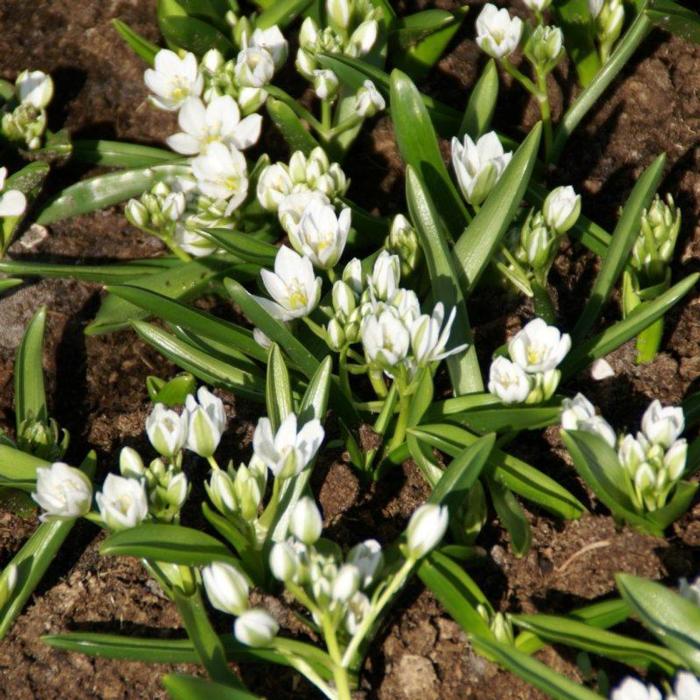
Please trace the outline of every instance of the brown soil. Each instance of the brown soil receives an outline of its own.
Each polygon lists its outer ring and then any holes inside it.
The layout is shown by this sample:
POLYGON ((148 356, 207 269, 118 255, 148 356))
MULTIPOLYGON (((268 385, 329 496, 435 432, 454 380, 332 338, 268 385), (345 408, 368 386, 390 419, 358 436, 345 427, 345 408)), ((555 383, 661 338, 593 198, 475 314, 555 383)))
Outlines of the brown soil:
MULTIPOLYGON (((684 224, 674 273, 677 278, 700 267, 700 48, 657 32, 650 37, 571 142, 551 182, 569 182, 584 194, 584 212, 609 230, 638 173, 661 151, 669 155, 662 191, 670 191, 683 210, 684 224)), ((159 677, 167 669, 53 651, 38 637, 75 628, 168 636, 179 628, 177 613, 135 561, 104 559, 97 552, 100 535, 92 526, 80 524, 5 641, 0 642, 0 697, 14 699, 163 698, 159 677)), ((78 462, 90 447, 98 451, 101 474, 115 468, 116 450, 122 444, 143 445, 142 426, 148 404, 144 381, 148 374, 168 375, 174 369, 130 333, 88 338, 81 333, 99 306, 99 287, 65 280, 30 282, 0 300, 0 427, 12 430, 12 361, 24 327, 39 303, 50 307, 45 360, 52 413, 73 435, 68 460, 78 462)), ((504 610, 563 612, 614 590, 613 573, 620 570, 670 581, 699 569, 700 504, 673 527, 666 540, 641 536, 626 528, 619 531, 570 470, 555 430, 529 436, 517 445, 518 454, 562 481, 591 507, 591 515, 566 524, 532 511, 533 549, 524 559, 514 558, 499 524, 489 521, 478 542, 491 556, 473 574, 495 605, 504 610)), ((47 0, 30 3, 0 0, 0 76, 11 79, 26 66, 52 72, 58 93, 50 117, 54 129, 66 124, 75 136, 125 139, 157 143, 172 131, 172 120, 147 105, 141 77, 143 66, 118 39, 108 21, 118 16, 151 40, 158 41, 154 0, 113 0, 106 2, 47 0)), ((447 699, 542 698, 542 694, 472 653, 461 630, 417 582, 406 588, 370 653, 363 678, 364 696, 386 700, 438 697, 447 699)), ((699 383, 700 301, 695 293, 668 315, 663 351, 652 364, 637 367, 631 343, 609 356, 616 377, 594 384, 584 373, 564 388, 569 393, 583 388, 617 426, 634 425, 650 398, 676 403, 699 383)), ((425 496, 428 489, 411 463, 389 474, 375 489, 363 484, 341 459, 319 468, 314 479, 332 536, 346 543, 371 535, 390 540, 425 496)), ((33 248, 16 242, 12 255, 47 260, 128 258, 158 254, 160 244, 127 226, 118 207, 52 226, 46 239, 33 248)), ((354 183, 350 194, 367 208, 389 213, 403 208, 402 168, 388 118, 381 118, 361 136, 346 168, 354 183)), ((460 108, 483 60, 472 40, 475 12, 423 89, 460 108)), ((529 306, 490 291, 473 301, 472 314, 483 359, 532 313, 529 306)), ((570 326, 581 307, 596 266, 594 257, 571 245, 560 254, 552 275, 563 325, 570 326)), ((317 697, 313 690, 290 671, 245 667, 241 672, 253 691, 275 698, 317 697)), ((536 120, 535 108, 506 79, 498 127, 517 137, 536 120)), ((33 531, 37 519, 0 513, 0 565, 7 561, 33 531)), ((255 410, 228 397, 232 436, 225 447, 233 456, 245 451, 255 410)), ((540 657, 560 671, 581 680, 573 655, 565 650, 546 649, 540 657)), ((565 64, 552 82, 556 111, 571 99, 573 81, 565 64)), ((54 176, 51 187, 58 189, 86 172, 73 165, 54 176)), ((293 628, 293 618, 282 601, 265 600, 270 609, 293 628)), ((604 320, 616 319, 619 307, 612 301, 604 320)), ((225 632, 229 621, 215 618, 225 632)), ((621 670, 608 666, 614 678, 621 670)))

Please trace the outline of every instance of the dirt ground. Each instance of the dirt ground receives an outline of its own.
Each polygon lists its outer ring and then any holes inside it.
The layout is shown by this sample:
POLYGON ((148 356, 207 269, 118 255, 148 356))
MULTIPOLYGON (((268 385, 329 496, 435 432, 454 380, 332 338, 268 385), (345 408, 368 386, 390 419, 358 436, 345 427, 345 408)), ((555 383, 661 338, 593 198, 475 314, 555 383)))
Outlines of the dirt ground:
MULTIPOLYGON (((610 231, 637 175, 662 151, 669 157, 661 192, 671 192, 683 211, 683 226, 673 273, 676 279, 700 267, 700 48, 655 31, 572 139, 550 182, 571 184, 583 194, 585 213, 610 231)), ((52 650, 38 639, 43 634, 82 629, 167 636, 178 633, 178 614, 135 560, 102 558, 97 551, 101 536, 93 526, 80 523, 10 633, 0 644, 0 698, 58 700, 164 698, 158 676, 172 668, 91 658, 52 650)), ((534 509, 527 511, 533 527, 533 549, 521 560, 511 555, 507 536, 494 519, 487 524, 478 541, 490 556, 472 573, 494 604, 504 610, 563 612, 614 590, 613 572, 622 571, 673 581, 700 571, 700 503, 660 540, 617 528, 570 469, 555 429, 525 437, 510 449, 567 485, 592 511, 579 521, 562 523, 534 509)), ((24 327, 39 303, 49 307, 45 363, 52 414, 73 435, 68 461, 78 462, 91 447, 98 452, 101 475, 115 468, 117 451, 122 444, 143 445, 142 426, 148 406, 144 380, 150 373, 166 376, 174 369, 128 331, 101 337, 85 337, 82 331, 97 310, 101 291, 96 285, 56 280, 32 281, 0 299, 0 427, 12 430, 12 361, 24 327)), ((142 80, 143 65, 121 42, 108 23, 115 16, 156 42, 155 0, 46 0, 29 3, 0 0, 0 75, 11 80, 25 67, 51 71, 57 87, 49 121, 55 129, 65 124, 75 137, 116 138, 158 144, 174 129, 171 117, 148 106, 142 80)), ((417 581, 404 591, 371 650, 362 679, 362 697, 384 700, 431 698, 482 700, 540 698, 545 696, 471 652, 463 633, 417 581)), ((700 298, 690 294, 667 318, 663 350, 652 364, 636 366, 631 343, 608 356, 616 376, 595 384, 584 372, 562 389, 569 395, 582 388, 619 429, 635 425, 650 398, 677 403, 700 383, 700 298)), ((364 484, 335 454, 313 476, 331 535, 348 544, 370 535, 390 540, 427 494, 427 487, 409 462, 374 487, 364 484)), ((128 226, 119 207, 51 226, 47 238, 34 247, 21 239, 13 245, 12 255, 40 260, 115 260, 158 254, 161 244, 128 226)), ((382 117, 361 135, 345 168, 353 181, 349 195, 368 209, 388 214, 403 208, 402 167, 388 118, 382 117)), ((471 38, 477 7, 422 90, 461 108, 484 60, 471 38)), ((504 293, 487 289, 469 306, 484 368, 493 349, 532 314, 531 307, 504 293)), ((562 326, 572 327, 596 270, 595 257, 569 244, 562 249, 551 276, 562 326)), ((318 695, 292 672, 249 666, 241 671, 251 690, 271 698, 312 698, 318 695)), ((497 128, 520 137, 536 119, 536 108, 505 78, 497 128)), ((7 562, 36 526, 37 520, 0 511, 0 566, 7 562)), ((232 434, 224 448, 245 456, 256 409, 226 395, 232 434)), ((556 70, 551 82, 556 114, 571 100, 574 82, 566 64, 556 70)), ((559 671, 583 681, 575 656, 564 649, 545 649, 540 657, 559 671)), ((52 187, 58 190, 87 171, 71 165, 52 177, 52 187)), ((293 627, 293 619, 282 601, 265 599, 272 612, 293 627)), ((619 316, 615 299, 606 310, 605 321, 619 316)), ((615 679, 623 669, 611 664, 604 667, 615 679)), ((414 11, 415 3, 397 3, 400 11, 414 11)), ((215 618, 225 632, 231 621, 215 618)), ((277 138, 266 134, 266 146, 277 138)))

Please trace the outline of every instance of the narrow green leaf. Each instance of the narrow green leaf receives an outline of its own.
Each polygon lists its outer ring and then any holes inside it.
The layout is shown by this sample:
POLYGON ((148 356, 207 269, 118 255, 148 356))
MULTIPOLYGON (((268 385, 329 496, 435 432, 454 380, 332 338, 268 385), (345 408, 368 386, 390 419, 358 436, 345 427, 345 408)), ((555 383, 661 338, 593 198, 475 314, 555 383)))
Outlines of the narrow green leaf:
POLYGON ((225 250, 244 261, 266 267, 273 267, 276 254, 278 249, 275 245, 253 238, 248 234, 226 229, 208 229, 201 232, 204 236, 214 241, 225 250))
POLYGON ((187 166, 163 164, 143 169, 128 170, 99 176, 82 181, 70 186, 48 201, 37 214, 36 222, 45 225, 107 207, 140 195, 162 179, 188 174, 187 166))
POLYGON ((497 68, 494 60, 490 58, 471 92, 467 104, 457 135, 460 139, 467 133, 474 141, 489 130, 496 106, 499 90, 499 80, 497 68))
POLYGON ((21 434, 24 422, 30 420, 46 421, 48 419, 42 362, 43 358, 43 341, 46 317, 46 307, 42 305, 28 325, 17 352, 15 367, 15 407, 17 435, 21 434))
POLYGON ((574 63, 580 83, 584 88, 591 83, 600 69, 601 65, 595 41, 595 35, 592 29, 591 15, 586 0, 564 0, 553 7, 554 15, 564 34, 564 44, 568 54, 574 63))
POLYGON ((37 468, 50 466, 49 462, 19 450, 12 446, 0 443, 0 483, 5 486, 16 486, 19 488, 25 488, 25 484, 29 484, 29 490, 31 490, 36 479, 36 472, 37 468))
POLYGON ((312 0, 277 0, 268 7, 255 19, 254 23, 256 28, 267 29, 277 24, 282 29, 290 24, 311 4, 312 0))
POLYGON ((308 131, 300 119, 289 106, 279 100, 269 97, 267 98, 266 106, 269 116, 280 131, 291 151, 295 151, 299 150, 308 155, 318 144, 314 137, 308 131))
POLYGON ((460 194, 453 183, 443 161, 436 135, 427 110, 415 85, 405 73, 395 69, 391 74, 390 87, 390 107, 398 148, 406 164, 414 169, 424 183, 439 215, 445 223, 447 230, 454 235, 463 229, 468 219, 464 203, 460 194))
POLYGON ((112 556, 131 556, 191 566, 204 566, 214 561, 233 563, 237 561, 228 548, 217 539, 199 530, 182 526, 169 524, 144 523, 135 527, 113 533, 104 540, 100 548, 100 554, 112 556))
POLYGON ((672 497, 666 505, 661 508, 646 514, 646 519, 656 525, 659 531, 663 531, 682 516, 690 508, 700 484, 686 481, 680 481, 672 492, 672 497))
POLYGON ((468 342, 469 347, 464 351, 448 358, 447 363, 453 389, 456 395, 483 391, 484 388, 472 335, 466 306, 451 253, 449 249, 448 238, 437 212, 436 207, 423 182, 410 164, 406 170, 406 196, 412 220, 415 225, 426 261, 431 282, 434 301, 444 303, 446 316, 456 307, 456 313, 450 346, 468 342))
POLYGON ((494 507, 501 522, 508 531, 511 537, 511 545, 515 555, 521 557, 529 551, 532 537, 531 528, 522 508, 511 491, 494 479, 488 479, 487 483, 494 507))
POLYGON ((283 421, 289 414, 294 412, 289 374, 281 352, 277 343, 272 343, 268 354, 266 385, 266 400, 267 416, 271 422, 273 431, 276 433, 283 421))
POLYGON ((542 130, 541 122, 538 122, 515 153, 477 215, 458 239, 454 248, 454 255, 466 278, 468 293, 473 290, 480 276, 486 268, 517 212, 531 176, 537 158, 542 130))
POLYGON ((700 607, 656 582, 627 574, 617 574, 616 579, 618 589, 632 611, 649 630, 667 647, 682 657, 695 674, 700 674, 700 607))
POLYGON ((565 378, 588 365, 596 359, 605 356, 613 350, 635 337, 645 328, 661 317, 696 285, 700 277, 700 273, 694 273, 688 276, 652 301, 643 303, 636 307, 626 318, 614 324, 589 340, 576 344, 565 359, 561 367, 562 375, 565 378))
POLYGON ((185 403, 187 396, 195 393, 196 389, 196 383, 192 374, 186 372, 178 375, 166 382, 154 376, 148 376, 146 383, 150 398, 153 403, 161 403, 169 407, 179 406, 185 403))
POLYGON ((191 52, 198 56, 203 56, 209 49, 216 49, 226 56, 233 53, 234 47, 227 37, 213 25, 194 17, 166 16, 159 19, 159 25, 162 32, 167 41, 191 52))
POLYGON ((143 59, 149 66, 153 66, 156 53, 161 49, 157 45, 144 38, 132 29, 124 22, 118 19, 113 19, 112 24, 114 28, 120 36, 136 55, 143 59))
POLYGON ((0 295, 11 289, 20 285, 25 281, 21 279, 11 278, 5 278, 0 280, 0 295))
POLYGON ((672 0, 651 0, 644 11, 649 20, 662 29, 689 41, 700 44, 700 14, 680 5, 672 0))
POLYGON ((169 150, 132 143, 99 139, 79 139, 73 142, 72 159, 78 162, 118 168, 146 168, 175 161, 182 160, 182 156, 169 150))
POLYGON ((162 683, 172 700, 211 700, 214 696, 218 700, 258 700, 259 696, 253 694, 245 690, 220 683, 209 681, 198 677, 179 674, 168 674, 162 677, 162 683))
POLYGON ((590 297, 579 318, 573 332, 574 339, 581 340, 588 334, 610 296, 629 258, 633 246, 639 234, 642 212, 649 206, 661 180, 666 159, 665 154, 661 154, 645 171, 637 181, 626 203, 613 235, 607 252, 602 261, 601 267, 592 289, 590 297))

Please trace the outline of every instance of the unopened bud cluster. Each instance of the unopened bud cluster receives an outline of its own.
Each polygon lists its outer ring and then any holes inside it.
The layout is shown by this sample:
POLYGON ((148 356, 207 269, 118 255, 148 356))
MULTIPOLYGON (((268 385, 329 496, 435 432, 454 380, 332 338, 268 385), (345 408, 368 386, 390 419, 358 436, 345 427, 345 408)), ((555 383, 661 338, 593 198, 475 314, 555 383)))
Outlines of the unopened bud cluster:
POLYGON ((602 61, 606 61, 614 44, 620 36, 624 24, 625 14, 623 0, 588 0, 588 6, 596 32, 596 36, 602 61))
POLYGON ((416 270, 421 259, 421 251, 417 233, 408 219, 403 214, 398 214, 393 218, 389 234, 385 242, 385 249, 390 253, 399 257, 401 264, 401 273, 402 277, 407 277, 416 270))
POLYGON ((45 419, 36 419, 30 416, 19 426, 17 437, 17 447, 21 450, 44 460, 52 462, 60 460, 64 455, 69 445, 69 434, 65 429, 61 429, 55 419, 51 418, 45 419))
POLYGON ((51 77, 41 71, 31 71, 25 70, 16 78, 14 98, 7 107, 0 122, 0 130, 5 138, 31 150, 37 150, 42 146, 47 124, 47 118, 46 109, 51 101, 54 93, 54 85, 51 77))

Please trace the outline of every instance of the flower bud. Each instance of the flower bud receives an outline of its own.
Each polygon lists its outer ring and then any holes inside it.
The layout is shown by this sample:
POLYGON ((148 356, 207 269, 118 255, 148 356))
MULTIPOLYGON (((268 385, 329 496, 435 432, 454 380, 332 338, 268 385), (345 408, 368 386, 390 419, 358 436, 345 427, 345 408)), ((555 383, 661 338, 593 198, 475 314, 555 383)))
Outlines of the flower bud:
POLYGON ((148 498, 143 484, 140 480, 118 476, 110 473, 105 480, 102 491, 97 493, 96 500, 102 519, 108 528, 115 531, 134 527, 147 518, 148 514, 148 498))
POLYGON ((0 610, 2 610, 8 602, 15 588, 17 581, 17 568, 15 564, 10 564, 5 569, 0 576, 0 610))
POLYGON ((490 625, 491 630, 496 640, 502 644, 513 645, 514 639, 512 624, 507 616, 500 612, 496 612, 493 616, 490 625))
POLYGON ((47 467, 38 467, 37 472, 36 491, 32 494, 32 498, 45 512, 40 519, 44 522, 47 518, 58 519, 76 518, 87 514, 90 510, 92 499, 92 485, 88 477, 80 470, 61 462, 56 462, 47 467))
POLYGON ((286 61, 288 54, 288 43, 284 36, 277 25, 274 25, 265 29, 258 28, 253 31, 249 45, 264 49, 269 52, 273 60, 275 69, 279 69, 286 61))
POLYGON ((358 57, 368 54, 377 41, 379 29, 378 22, 373 19, 367 19, 360 24, 353 32, 348 41, 345 50, 347 54, 352 57, 358 57))
POLYGON ((557 234, 561 234, 567 231, 575 224, 579 217, 581 209, 581 196, 576 194, 572 186, 560 186, 551 191, 546 198, 543 207, 543 215, 547 225, 557 234))
POLYGON ((420 255, 420 247, 416 231, 406 217, 401 214, 397 214, 394 218, 391 225, 390 232, 385 245, 386 249, 391 253, 398 255, 401 261, 401 274, 406 277, 417 268, 420 255))
POLYGON ((355 112, 361 117, 372 117, 378 112, 384 110, 386 106, 385 100, 374 84, 371 80, 365 80, 355 96, 355 112))
POLYGON ((292 533, 301 541, 305 544, 310 545, 314 544, 320 537, 322 530, 322 519, 321 514, 314 500, 309 497, 302 497, 294 507, 291 514, 289 527, 292 533))
POLYGON ((270 53, 264 49, 258 48, 252 46, 239 52, 236 61, 234 72, 238 84, 242 87, 262 88, 269 83, 273 76, 275 67, 273 59, 270 53))
POLYGON ((39 110, 46 108, 52 99, 54 91, 54 85, 51 77, 41 71, 32 71, 24 70, 18 76, 16 82, 16 88, 19 101, 23 104, 29 104, 39 110))
POLYGON ((243 117, 256 112, 263 106, 267 98, 267 94, 264 89, 253 87, 242 87, 238 93, 237 101, 243 117))
POLYGON ((187 396, 185 409, 188 415, 188 431, 185 445, 188 449, 205 458, 212 457, 217 448, 226 425, 226 416, 223 402, 203 386, 198 389, 196 401, 192 395, 187 396))
POLYGON ((294 580, 299 570, 300 564, 299 559, 296 552, 290 543, 284 542, 274 544, 270 553, 270 568, 274 577, 283 582, 294 580))
POLYGON ((359 628, 362 621, 370 611, 371 605, 369 598, 364 594, 358 591, 350 599, 346 605, 346 614, 344 622, 348 634, 354 635, 359 628))
POLYGON ((249 470, 245 465, 241 465, 238 470, 234 482, 234 491, 241 515, 245 520, 250 521, 254 520, 257 514, 262 495, 258 482, 251 474, 249 470))
POLYGON ((215 562, 202 569, 202 578, 209 600, 213 607, 223 612, 235 615, 241 615, 247 610, 248 606, 249 585, 245 575, 237 568, 229 564, 220 562, 215 562))
POLYGON ((384 566, 384 558, 380 544, 375 540, 371 539, 363 542, 357 545, 350 550, 347 556, 347 562, 354 565, 360 571, 360 584, 362 588, 366 588, 371 585, 384 566))
POLYGON ((221 469, 214 469, 208 483, 205 483, 205 488, 210 499, 220 513, 228 517, 237 512, 237 506, 234 491, 234 483, 229 474, 221 469))
POLYGON ((157 403, 146 420, 146 432, 153 447, 164 457, 173 457, 182 449, 187 438, 188 422, 188 413, 184 411, 182 415, 178 415, 175 411, 166 409, 163 404, 157 403))
POLYGON ((678 439, 684 430, 685 424, 683 409, 679 407, 662 407, 659 401, 655 400, 650 405, 642 417, 642 430, 645 436, 651 443, 658 444, 667 449, 678 439))
POLYGON ((665 454, 663 459, 664 467, 671 482, 674 482, 681 478, 685 470, 688 449, 686 439, 681 439, 674 442, 665 454))
POLYGON ((365 278, 362 267, 361 261, 357 258, 352 258, 346 265, 342 274, 342 281, 346 283, 352 290, 356 294, 361 294, 363 290, 365 282, 365 278))
POLYGON ((447 529, 449 518, 447 507, 434 504, 424 504, 415 511, 410 520, 406 531, 407 541, 406 550, 408 558, 414 560, 420 559, 436 547, 442 539, 447 529))
POLYGON ((534 31, 529 38, 525 47, 525 54, 535 66, 539 67, 541 71, 546 73, 551 71, 557 64, 564 54, 564 41, 563 34, 560 28, 552 26, 543 26, 539 25, 534 31))
POLYGON ((278 633, 279 627, 275 619, 265 609, 252 609, 246 611, 236 619, 234 627, 234 633, 237 640, 243 644, 253 647, 263 647, 269 645, 278 633))
POLYGON ((339 82, 337 77, 333 71, 326 69, 315 69, 313 72, 313 83, 315 92, 318 98, 322 100, 331 100, 336 97, 339 86, 339 82))
POLYGON ((256 191, 258 200, 263 208, 273 212, 277 211, 284 198, 292 193, 293 184, 288 172, 287 166, 281 163, 275 163, 264 168, 258 180, 256 191))
POLYGON ((383 250, 376 259, 373 268, 369 283, 377 299, 384 301, 389 300, 395 293, 400 282, 401 264, 398 256, 389 254, 388 252, 383 250))
POLYGON ((327 0, 326 5, 326 13, 328 21, 334 28, 342 30, 348 30, 352 13, 351 0, 327 0))
POLYGON ((143 227, 148 225, 150 219, 148 209, 138 199, 130 199, 125 208, 125 215, 129 223, 137 227, 143 227))
POLYGON ((360 586, 360 571, 354 564, 345 563, 339 570, 333 581, 332 585, 331 596, 333 600, 344 602, 348 601, 358 590, 360 586))
POLYGON ((326 329, 328 342, 329 346, 333 351, 338 352, 346 345, 346 336, 342 325, 336 318, 332 318, 329 322, 326 329))
POLYGON ((342 280, 338 280, 333 284, 332 295, 332 302, 335 313, 342 319, 346 320, 355 309, 357 304, 355 294, 350 286, 342 280))
POLYGON ((546 224, 541 213, 530 212, 521 230, 520 249, 517 254, 519 258, 528 264, 535 270, 546 269, 552 256, 556 239, 546 224))
POLYGON ((170 479, 167 487, 165 496, 167 503, 177 511, 183 506, 189 491, 189 484, 186 476, 182 471, 170 479))
POLYGON ((209 49, 203 56, 200 63, 200 67, 212 74, 216 74, 224 67, 225 59, 222 53, 216 49, 209 49))
POLYGON ((135 449, 128 447, 121 448, 119 459, 119 467, 121 475, 128 478, 139 478, 145 476, 145 466, 139 454, 135 449))

